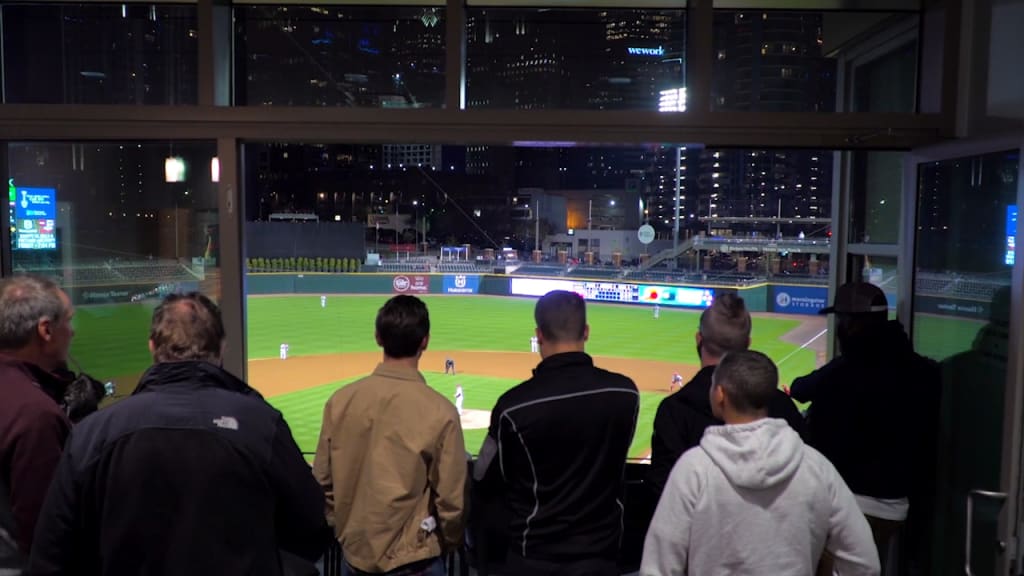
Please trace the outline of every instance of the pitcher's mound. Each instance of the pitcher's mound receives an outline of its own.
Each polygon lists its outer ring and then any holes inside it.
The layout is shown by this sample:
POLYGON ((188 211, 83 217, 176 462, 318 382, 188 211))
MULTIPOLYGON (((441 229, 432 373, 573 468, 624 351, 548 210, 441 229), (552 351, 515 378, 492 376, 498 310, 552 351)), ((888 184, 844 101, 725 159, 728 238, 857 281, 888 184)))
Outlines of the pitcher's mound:
POLYGON ((488 428, 490 423, 490 411, 469 409, 464 409, 461 418, 461 423, 463 430, 484 429, 488 428))

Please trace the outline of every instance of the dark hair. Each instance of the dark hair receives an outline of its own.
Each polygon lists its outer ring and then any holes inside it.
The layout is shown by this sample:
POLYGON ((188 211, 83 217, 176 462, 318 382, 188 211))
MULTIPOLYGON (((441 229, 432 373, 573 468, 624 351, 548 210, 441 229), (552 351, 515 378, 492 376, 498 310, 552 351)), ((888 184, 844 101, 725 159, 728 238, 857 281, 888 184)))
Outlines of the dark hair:
POLYGON ((773 361, 761 352, 745 350, 727 353, 718 364, 712 378, 713 386, 720 386, 735 409, 742 413, 766 411, 778 387, 778 371, 773 361))
POLYGON ((429 314, 425 303, 416 297, 407 295, 399 295, 389 299, 377 313, 375 325, 377 334, 385 355, 391 358, 407 358, 415 356, 419 353, 423 340, 429 335, 430 327, 429 314))
POLYGON ((545 339, 554 342, 578 342, 583 340, 586 326, 586 317, 585 300, 578 294, 570 291, 556 290, 547 293, 539 299, 535 307, 535 318, 536 324, 545 339))
POLYGON ((154 311, 151 325, 150 336, 154 349, 153 355, 156 362, 169 362, 195 360, 217 363, 220 361, 225 334, 221 313, 217 305, 204 295, 197 292, 183 294, 169 294, 154 311))
POLYGON ((36 333, 39 322, 45 318, 57 326, 64 321, 68 313, 67 307, 61 298, 59 286, 50 279, 38 276, 24 275, 3 279, 0 283, 0 350, 17 350, 29 344, 36 333))
POLYGON ((700 319, 699 330, 702 336, 702 346, 711 356, 718 357, 730 352, 746 350, 749 345, 751 326, 751 317, 745 306, 744 300, 734 293, 726 292, 715 297, 710 307, 703 311, 700 319))

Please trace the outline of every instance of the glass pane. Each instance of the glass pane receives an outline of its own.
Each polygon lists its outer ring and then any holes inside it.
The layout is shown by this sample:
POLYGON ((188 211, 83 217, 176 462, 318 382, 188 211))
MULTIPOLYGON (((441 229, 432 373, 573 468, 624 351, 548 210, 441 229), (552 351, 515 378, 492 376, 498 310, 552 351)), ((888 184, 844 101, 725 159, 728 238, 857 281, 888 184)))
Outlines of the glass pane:
POLYGON ((549 108, 600 109, 634 109, 680 111, 685 109, 685 64, 686 23, 684 10, 606 10, 469 8, 467 12, 467 106, 473 108, 542 109, 549 108))
POLYGON ((396 108, 441 107, 444 101, 445 45, 444 8, 434 7, 282 6, 260 6, 235 7, 235 77, 236 103, 242 105, 325 106, 396 108))
POLYGON ((871 256, 865 255, 849 255, 850 267, 848 271, 848 277, 851 282, 867 282, 882 288, 888 302, 890 319, 896 319, 899 294, 899 275, 898 258, 892 257, 871 256))
POLYGON ((10 103, 123 104, 183 105, 197 103, 197 27, 196 5, 94 4, 13 4, 3 6, 3 39, 4 101, 10 103))
POLYGON ((168 292, 198 290, 220 299, 218 260, 218 220, 216 186, 211 180, 211 161, 217 150, 214 142, 164 142, 71 143, 43 142, 9 143, 11 222, 14 271, 44 275, 58 280, 77 308, 74 324, 77 333, 70 351, 82 370, 103 381, 114 380, 120 397, 131 393, 140 375, 151 363, 147 345, 151 309, 168 292))
MULTIPOLYGON (((876 47, 879 42, 890 42, 892 37, 879 33, 887 29, 904 28, 907 18, 916 18, 915 14, 901 13, 765 10, 716 10, 714 17, 714 50, 712 92, 712 107, 728 110, 808 112, 837 112, 838 62, 876 47)), ((893 48, 898 54, 892 58, 884 56, 856 71, 854 98, 860 111, 888 111, 905 108, 908 93, 911 110, 916 83, 916 39, 910 43, 910 59, 905 58, 903 48, 893 48)))
MULTIPOLYGON (((940 460, 934 475, 938 482, 933 564, 950 574, 962 572, 966 495, 970 489, 999 490, 1003 431, 1003 410, 1009 331, 1011 268, 1014 259, 1018 186, 1019 152, 1015 151, 922 164, 918 170, 918 211, 913 326, 915 349, 941 362, 943 368, 940 460)), ((986 508, 984 501, 975 516, 972 566, 976 574, 994 574, 993 560, 1000 555, 994 548, 998 508, 986 508)))
POLYGON ((871 151, 869 152, 853 152, 852 157, 850 223, 850 242, 861 243, 895 244, 899 242, 902 218, 901 204, 903 171, 903 160, 905 152, 871 151))
MULTIPOLYGON (((466 383, 466 408, 489 411, 500 393, 529 374, 537 359, 528 355, 533 303, 521 298, 499 298, 563 286, 565 282, 591 295, 589 351, 635 378, 645 392, 633 456, 643 457, 650 448, 652 418, 672 376, 658 365, 696 367, 693 335, 704 290, 738 289, 756 315, 755 346, 780 362, 783 383, 811 372, 824 358, 826 324, 817 311, 828 304, 829 221, 808 216, 830 213, 832 151, 687 149, 656 145, 625 147, 336 144, 249 142, 244 147, 245 240, 249 273, 246 283, 250 381, 283 411, 304 450, 314 449, 325 397, 338 386, 368 372, 380 357, 372 335, 375 310, 393 293, 415 293, 426 298, 432 317, 432 344, 421 366, 429 383, 450 398, 452 379, 443 375, 444 355, 452 354, 466 383), (677 172, 679 179, 679 256, 642 271, 640 263, 673 246, 677 172), (287 344, 288 372, 309 370, 310 379, 281 378, 281 344, 287 344), (670 294, 654 323, 651 295, 670 294), (654 229, 650 244, 641 244, 638 231, 646 223, 654 229)), ((475 425, 466 427, 467 447, 477 451, 485 431, 475 425)))

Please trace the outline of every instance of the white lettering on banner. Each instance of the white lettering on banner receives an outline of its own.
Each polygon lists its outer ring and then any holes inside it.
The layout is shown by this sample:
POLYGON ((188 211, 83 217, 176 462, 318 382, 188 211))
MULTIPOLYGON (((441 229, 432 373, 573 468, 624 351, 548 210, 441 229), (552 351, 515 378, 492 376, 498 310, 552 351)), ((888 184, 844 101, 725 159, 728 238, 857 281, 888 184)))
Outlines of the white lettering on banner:
POLYGON ((393 281, 393 288, 399 292, 404 292, 408 290, 410 286, 410 281, 408 277, 404 276, 396 276, 393 281))
POLYGON ((793 296, 786 292, 779 292, 776 296, 776 304, 781 308, 823 309, 827 306, 825 298, 793 296))
POLYGON ((455 288, 465 288, 467 283, 467 277, 464 275, 455 275, 455 288))

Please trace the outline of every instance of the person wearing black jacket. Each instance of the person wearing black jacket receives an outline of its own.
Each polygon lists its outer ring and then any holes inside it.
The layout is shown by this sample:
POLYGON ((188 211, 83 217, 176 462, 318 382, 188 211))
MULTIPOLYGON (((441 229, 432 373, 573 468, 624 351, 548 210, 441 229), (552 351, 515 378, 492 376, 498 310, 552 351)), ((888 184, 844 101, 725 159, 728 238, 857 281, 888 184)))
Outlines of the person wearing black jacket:
POLYGON ((639 406, 638 388, 628 377, 597 368, 583 349, 589 333, 582 296, 568 291, 552 291, 539 300, 534 311, 542 359, 531 378, 503 394, 492 411, 490 428, 474 470, 478 490, 502 499, 507 515, 508 554, 503 576, 618 576, 616 561, 622 536, 625 461, 635 430, 639 406))
MULTIPOLYGON (((654 423, 651 460, 648 482, 655 494, 660 497, 672 468, 683 453, 699 444, 707 427, 724 424, 713 415, 709 396, 714 371, 721 358, 728 352, 748 349, 750 344, 751 318, 742 298, 733 293, 724 293, 715 298, 711 306, 702 313, 696 338, 698 354, 702 367, 680 391, 664 399, 658 407, 654 423)), ((799 434, 803 433, 804 421, 792 400, 780 389, 769 406, 768 417, 784 419, 799 434)))
POLYGON ((330 535, 324 514, 324 498, 282 417, 255 390, 219 367, 225 333, 217 306, 200 294, 169 295, 154 312, 149 344, 155 363, 144 375, 132 396, 83 420, 73 429, 40 515, 28 572, 40 576, 72 573, 107 576, 207 574, 276 576, 285 573, 284 563, 297 556, 309 561, 308 569, 321 554, 330 535))
MULTIPOLYGON (((906 520, 915 496, 920 503, 930 499, 934 453, 933 438, 937 429, 942 374, 938 364, 914 352, 911 342, 899 321, 888 320, 888 304, 883 290, 869 283, 856 282, 842 285, 836 293, 834 305, 820 312, 836 314, 836 330, 841 354, 819 369, 793 381, 790 393, 796 400, 812 403, 807 413, 807 442, 831 461, 855 495, 872 528, 884 569, 887 562, 888 543, 906 520)), ((918 519, 930 512, 923 506, 917 506, 918 519)))

